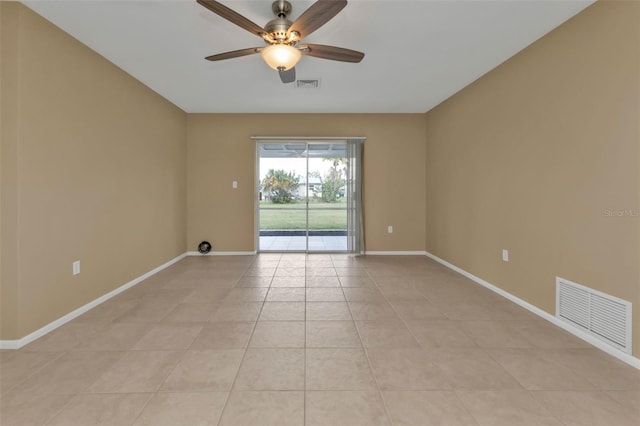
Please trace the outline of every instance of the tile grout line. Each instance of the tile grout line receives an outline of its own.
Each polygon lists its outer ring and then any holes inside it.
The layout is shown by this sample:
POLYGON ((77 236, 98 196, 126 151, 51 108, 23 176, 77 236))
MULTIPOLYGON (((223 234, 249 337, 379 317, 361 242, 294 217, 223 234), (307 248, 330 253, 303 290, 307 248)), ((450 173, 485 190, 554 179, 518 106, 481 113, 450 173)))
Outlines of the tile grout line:
MULTIPOLYGON (((69 350, 62 352, 60 352, 58 356, 49 360, 26 376, 23 380, 21 380, 13 385, 7 389, 2 391, 2 394, 7 395, 13 392, 15 388, 16 388, 25 382, 38 373, 51 364, 61 358, 66 354, 70 352, 69 350)), ((29 351, 24 351, 27 352, 29 351)))
MULTIPOLYGON (((249 349, 249 345, 261 316, 262 311, 267 300, 269 292, 273 287, 271 285, 276 276, 277 268, 280 266, 277 266, 275 271, 271 278, 270 284, 264 298, 259 312, 250 336, 249 337, 246 348, 240 363, 238 370, 234 379, 233 383, 221 412, 220 418, 217 423, 220 424, 223 415, 232 391, 235 387, 238 375, 243 362, 249 349)), ((290 392, 292 391, 286 390, 264 390, 270 392, 290 392)), ((304 415, 304 401, 303 399, 303 417, 304 415)), ((303 384, 303 398, 305 393, 303 384)), ((306 334, 306 322, 305 324, 305 336, 306 334)), ((305 351, 305 359, 306 357, 306 349, 305 351)), ((280 263, 281 257, 278 263, 280 263)), ((271 349, 277 349, 276 347, 271 349)), ((305 313, 306 316, 306 310, 305 313)))
MULTIPOLYGON (((43 425, 47 425, 51 423, 51 421, 55 419, 55 417, 59 415, 70 403, 73 398, 79 394, 72 394, 68 400, 63 404, 61 408, 44 420, 43 425)), ((59 359, 66 354, 70 352, 68 351, 64 351, 61 356, 55 359, 59 359)), ((92 385, 88 385, 87 388, 91 386, 92 385)), ((1 414, 0 416, 0 421, 1 419, 1 414)), ((96 381, 98 380, 97 378, 96 381)))
MULTIPOLYGON (((235 387, 239 373, 247 353, 249 349, 249 345, 253 336, 256 327, 263 309, 266 298, 268 294, 269 290, 267 290, 263 300, 259 311, 246 344, 243 354, 241 358, 233 381, 229 389, 220 413, 217 423, 217 425, 220 425, 225 411, 227 407, 231 395, 235 387)), ((248 269, 255 263, 255 259, 245 268, 248 269)), ((271 280, 268 288, 269 289, 271 288, 271 280)))
MULTIPOLYGON (((142 406, 142 407, 131 423, 131 425, 134 425, 140 418, 140 417, 151 401, 152 400, 157 396, 158 392, 157 390, 154 392, 149 393, 149 397, 142 406)), ((162 386, 167 379, 172 372, 173 374, 173 370, 172 370, 167 377, 159 387, 158 389, 162 386)), ((177 365, 179 362, 176 365, 177 368, 177 365)))
MULTIPOLYGON (((353 324, 359 339, 371 375, 374 381, 376 387, 377 393, 383 405, 385 413, 390 424, 392 426, 395 424, 392 418, 386 401, 383 395, 377 378, 374 372, 370 359, 369 355, 362 340, 360 332, 352 313, 350 303, 346 299, 346 294, 344 294, 344 289, 341 284, 341 289, 345 298, 345 302, 347 302, 347 306, 352 319, 353 324)), ((368 277, 372 279, 377 289, 377 285, 374 279, 368 275, 368 273, 365 266, 365 272, 368 277)))
POLYGON ((307 319, 306 315, 307 305, 307 299, 306 295, 307 291, 307 256, 305 256, 305 266, 304 289, 305 296, 304 299, 304 328, 303 367, 303 426, 307 424, 307 383, 307 368, 306 370, 307 362, 307 319))

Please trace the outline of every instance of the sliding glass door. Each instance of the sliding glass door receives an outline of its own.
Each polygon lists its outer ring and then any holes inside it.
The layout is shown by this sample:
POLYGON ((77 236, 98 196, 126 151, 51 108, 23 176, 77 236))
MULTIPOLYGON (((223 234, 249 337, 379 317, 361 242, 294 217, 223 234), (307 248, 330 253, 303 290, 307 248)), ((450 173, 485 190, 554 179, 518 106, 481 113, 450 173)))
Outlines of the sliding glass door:
POLYGON ((348 252, 354 249, 354 236, 361 234, 359 227, 360 220, 355 218, 355 200, 359 199, 355 183, 356 159, 350 157, 350 146, 347 140, 302 141, 296 140, 270 140, 257 142, 257 233, 258 251, 329 252, 348 252))
POLYGON ((308 240, 307 251, 347 251, 347 236, 348 230, 347 211, 346 174, 347 164, 345 143, 307 143, 308 165, 307 176, 308 240))

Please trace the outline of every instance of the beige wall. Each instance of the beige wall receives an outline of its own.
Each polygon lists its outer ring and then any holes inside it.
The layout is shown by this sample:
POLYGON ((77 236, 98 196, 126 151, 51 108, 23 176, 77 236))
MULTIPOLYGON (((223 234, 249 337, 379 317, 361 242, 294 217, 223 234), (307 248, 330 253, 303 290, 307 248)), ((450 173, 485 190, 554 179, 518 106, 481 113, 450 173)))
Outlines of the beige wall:
POLYGON ((2 233, 2 327, 0 339, 7 340, 20 338, 104 294, 183 253, 186 247, 186 114, 101 57, 22 5, 2 2, 2 233), (81 275, 72 276, 72 263, 81 260, 81 275))
POLYGON ((634 356, 640 356, 640 232, 640 154, 639 124, 640 2, 598 2, 427 114, 427 187, 426 246, 428 251, 551 313, 555 313, 555 277, 559 276, 631 301, 635 307, 634 330, 634 356), (632 210, 636 216, 607 217, 606 209, 632 210), (510 262, 501 262, 502 248, 510 250, 510 262))
POLYGON ((196 250, 198 243, 204 239, 212 242, 214 251, 254 251, 255 142, 250 140, 250 136, 365 136, 363 168, 366 249, 374 251, 388 250, 401 251, 424 250, 425 139, 424 114, 282 114, 278 115, 258 114, 190 114, 188 120, 188 250, 196 250), (394 225, 394 234, 387 234, 387 225, 394 225), (232 180, 240 182, 237 190, 232 189, 232 180))

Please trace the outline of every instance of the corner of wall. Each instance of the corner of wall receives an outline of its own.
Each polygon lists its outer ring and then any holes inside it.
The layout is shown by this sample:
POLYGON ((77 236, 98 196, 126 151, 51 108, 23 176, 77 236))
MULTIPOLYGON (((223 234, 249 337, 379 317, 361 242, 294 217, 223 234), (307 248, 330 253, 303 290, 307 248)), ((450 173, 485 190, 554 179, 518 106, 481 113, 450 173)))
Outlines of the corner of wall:
POLYGON ((11 339, 17 337, 18 329, 19 290, 17 285, 18 269, 18 234, 17 154, 19 99, 18 87, 19 65, 18 55, 20 4, 16 2, 0 2, 0 163, 0 339, 11 339))
POLYGON ((425 202, 424 210, 425 214, 424 225, 424 250, 428 252, 430 248, 429 243, 429 229, 428 227, 429 221, 428 222, 430 201, 429 187, 429 155, 428 150, 429 146, 428 127, 429 123, 428 116, 429 112, 428 111, 424 113, 424 133, 425 155, 425 171, 424 204, 425 202))

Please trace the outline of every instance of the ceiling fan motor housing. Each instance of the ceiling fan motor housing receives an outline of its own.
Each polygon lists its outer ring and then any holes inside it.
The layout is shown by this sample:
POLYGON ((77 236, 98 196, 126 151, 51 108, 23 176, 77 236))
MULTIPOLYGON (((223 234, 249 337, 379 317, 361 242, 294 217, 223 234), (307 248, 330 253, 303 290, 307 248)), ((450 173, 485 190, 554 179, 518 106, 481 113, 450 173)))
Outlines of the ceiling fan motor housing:
POLYGON ((285 0, 277 0, 272 3, 272 11, 278 17, 266 23, 264 29, 267 34, 266 41, 270 43, 293 44, 297 41, 297 36, 287 33, 293 22, 287 19, 288 16, 292 9, 292 4, 285 0))
POLYGON ((285 42, 288 40, 288 36, 287 32, 290 27, 293 23, 285 18, 277 18, 268 22, 265 26, 265 31, 277 42, 285 42))

